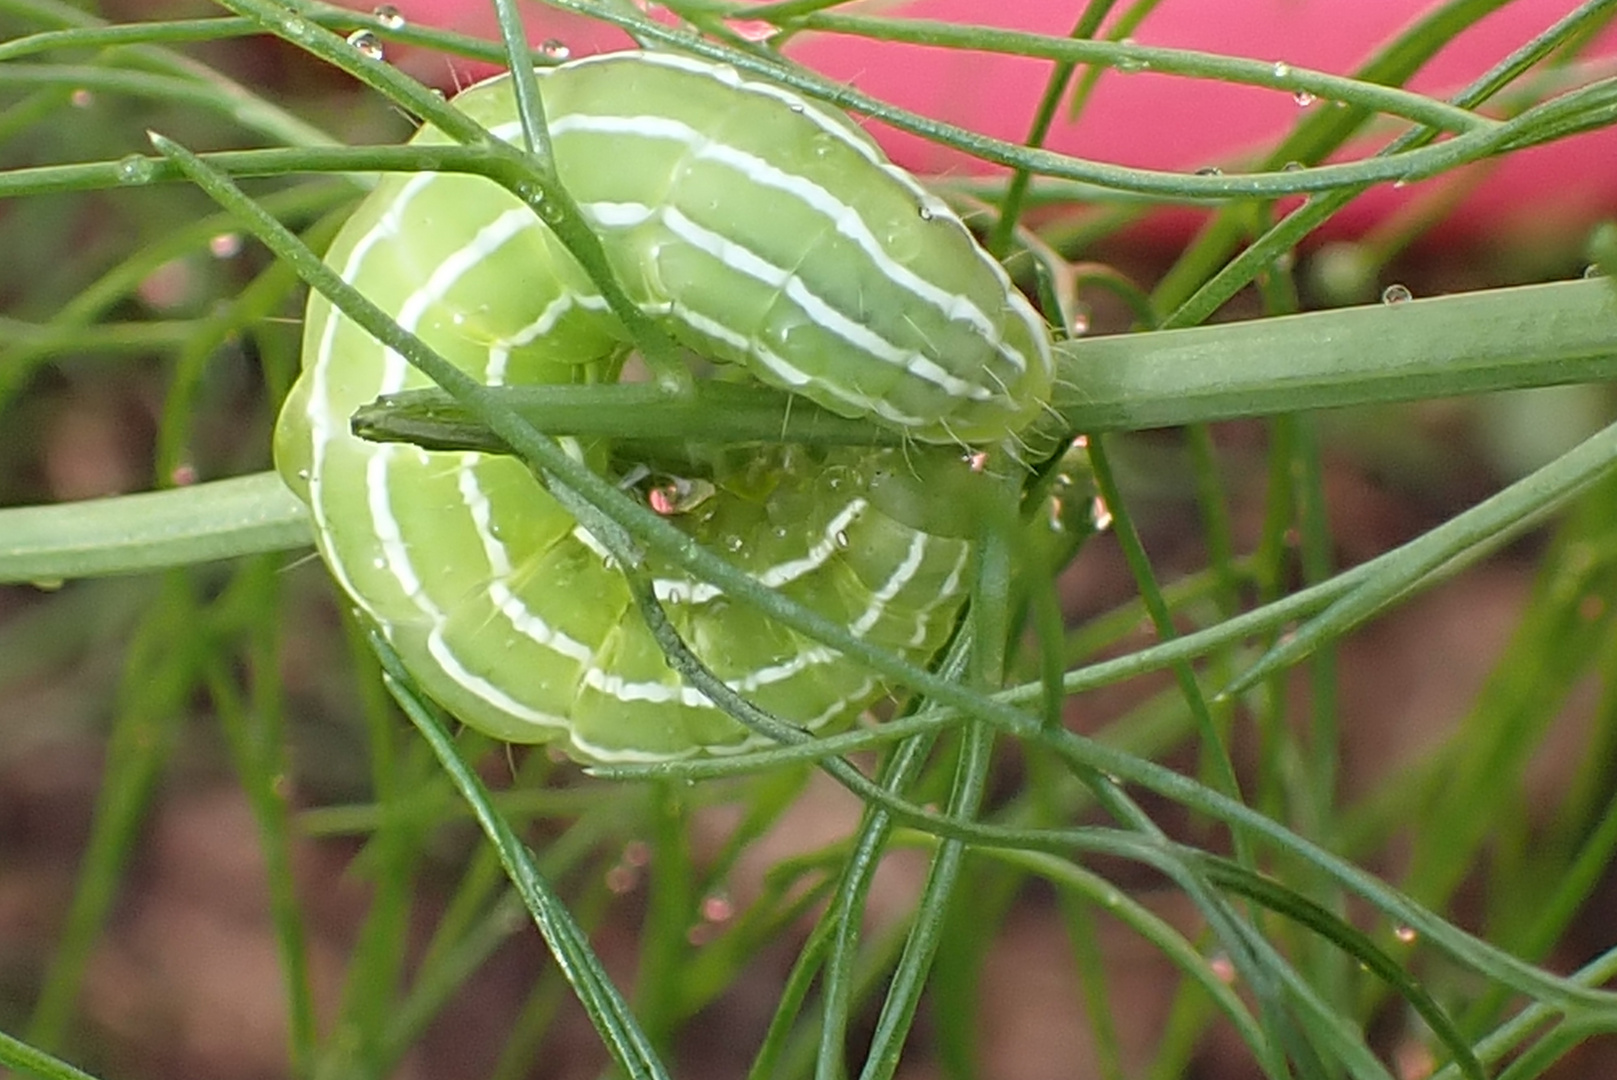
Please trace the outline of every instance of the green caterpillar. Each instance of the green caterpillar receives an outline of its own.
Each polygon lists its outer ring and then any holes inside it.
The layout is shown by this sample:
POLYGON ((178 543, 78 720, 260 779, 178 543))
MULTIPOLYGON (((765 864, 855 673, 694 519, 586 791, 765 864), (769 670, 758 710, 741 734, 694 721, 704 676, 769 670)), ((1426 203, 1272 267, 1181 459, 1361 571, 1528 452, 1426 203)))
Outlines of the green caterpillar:
MULTIPOLYGON (((585 59, 539 73, 558 172, 601 238, 615 274, 637 305, 724 377, 753 377, 846 415, 872 417, 911 436, 908 449, 674 448, 657 461, 621 460, 609 444, 568 444, 593 467, 630 485, 649 473, 653 507, 754 576, 878 644, 923 661, 941 647, 968 590, 973 528, 966 500, 946 495, 972 481, 961 447, 1011 439, 1044 410, 1054 372, 1045 323, 946 206, 893 164, 843 115, 728 67, 666 53, 629 52, 585 59)), ((523 464, 511 458, 367 443, 349 434, 349 416, 378 395, 424 385, 424 378, 315 294, 307 305, 303 372, 282 412, 276 434, 276 467, 310 508, 320 551, 342 589, 382 629, 425 688, 468 725, 514 742, 562 741, 570 755, 590 761, 650 761, 747 748, 757 740, 670 671, 600 544, 561 509, 523 464)), ((535 214, 497 185, 479 177, 426 172, 388 177, 348 221, 326 258, 348 281, 448 358, 490 384, 616 381, 630 343, 594 284, 535 214)), ((847 722, 882 692, 870 672, 676 570, 652 564, 658 595, 693 650, 740 694, 805 729, 847 722)), ((504 139, 518 137, 510 80, 498 78, 459 94, 454 105, 504 139)), ((445 142, 428 128, 414 142, 445 142)))

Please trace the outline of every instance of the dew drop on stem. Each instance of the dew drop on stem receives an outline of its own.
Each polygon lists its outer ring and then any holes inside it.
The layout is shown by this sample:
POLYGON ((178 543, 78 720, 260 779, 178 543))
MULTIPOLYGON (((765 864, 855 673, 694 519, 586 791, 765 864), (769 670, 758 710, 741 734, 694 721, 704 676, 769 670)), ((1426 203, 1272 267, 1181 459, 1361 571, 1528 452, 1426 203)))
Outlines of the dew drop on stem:
POLYGON ((129 155, 120 160, 115 167, 117 181, 126 184, 145 184, 154 178, 156 171, 156 164, 150 159, 140 155, 129 155))
MULTIPOLYGON (((1148 61, 1135 57, 1124 56, 1118 59, 1115 64, 1115 69, 1120 73, 1126 74, 1142 72, 1149 69, 1150 65, 1148 61)), ((1127 47, 1133 47, 1136 43, 1132 37, 1126 37, 1119 40, 1118 44, 1127 47)))
POLYGON ((540 46, 540 53, 549 60, 564 61, 571 57, 571 48, 563 40, 552 38, 544 41, 540 46))
POLYGON ((379 37, 369 30, 361 29, 349 34, 346 40, 350 46, 368 59, 381 62, 384 58, 384 47, 379 37))
POLYGON ((765 20, 735 19, 728 19, 725 23, 732 31, 744 40, 753 43, 766 42, 778 32, 777 26, 765 20))
POLYGON ((406 19, 396 6, 385 4, 373 8, 373 15, 384 28, 391 30, 399 30, 404 28, 406 24, 406 19))

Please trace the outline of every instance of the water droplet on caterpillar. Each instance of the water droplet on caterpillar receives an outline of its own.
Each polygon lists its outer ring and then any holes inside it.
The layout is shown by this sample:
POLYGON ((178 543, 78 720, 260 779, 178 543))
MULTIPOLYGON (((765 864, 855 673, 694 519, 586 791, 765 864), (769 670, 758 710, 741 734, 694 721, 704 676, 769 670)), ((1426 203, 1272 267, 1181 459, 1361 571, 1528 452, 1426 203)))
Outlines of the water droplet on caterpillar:
POLYGON ((349 34, 347 38, 347 43, 367 59, 381 61, 385 59, 384 49, 381 39, 368 29, 361 29, 349 34))
POLYGON ((1381 301, 1384 305, 1393 306, 1403 304, 1412 300, 1414 294, 1404 285, 1395 283, 1386 287, 1381 294, 1381 301))
POLYGON ((706 479, 675 477, 651 487, 647 496, 648 504, 654 512, 662 516, 673 516, 687 513, 711 499, 717 492, 715 485, 706 479))
POLYGON ((384 28, 391 30, 400 30, 406 26, 406 19, 396 6, 385 4, 373 8, 373 15, 384 28))

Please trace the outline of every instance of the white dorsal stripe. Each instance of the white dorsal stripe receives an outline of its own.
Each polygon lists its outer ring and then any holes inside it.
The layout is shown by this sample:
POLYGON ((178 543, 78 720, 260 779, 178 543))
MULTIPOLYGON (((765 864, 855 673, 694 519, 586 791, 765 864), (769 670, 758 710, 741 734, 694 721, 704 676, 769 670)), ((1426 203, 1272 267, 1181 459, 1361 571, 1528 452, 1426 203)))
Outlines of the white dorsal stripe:
MULTIPOLYGON (((656 681, 632 681, 593 665, 585 671, 582 681, 585 686, 621 702, 647 702, 661 704, 675 704, 695 708, 711 707, 713 703, 704 693, 688 685, 656 681)), ((838 661, 842 654, 821 645, 801 650, 784 662, 759 668, 742 677, 724 680, 724 685, 736 692, 744 695, 794 678, 811 668, 838 661)))
POLYGON ((454 682, 478 698, 510 716, 537 726, 565 729, 571 725, 568 718, 536 709, 514 697, 487 679, 469 671, 444 639, 442 626, 435 626, 428 636, 428 653, 454 682))
POLYGON ((927 546, 927 536, 916 531, 912 536, 905 558, 879 590, 873 593, 865 611, 849 628, 854 637, 863 638, 880 619, 888 604, 907 586, 911 583, 924 561, 927 546))
MULTIPOLYGON (((336 334, 343 317, 332 307, 327 310, 307 377, 311 380, 305 415, 310 431, 310 508, 317 536, 328 537, 332 531, 323 489, 327 449, 336 440, 354 438, 347 429, 341 410, 333 406, 330 391, 331 371, 336 334)), ((355 244, 339 272, 344 281, 354 284, 372 249, 379 243, 396 238, 408 207, 419 192, 435 179, 434 174, 423 173, 410 178, 377 221, 355 244)), ((344 566, 334 547, 327 543, 327 561, 340 586, 370 612, 374 613, 344 566)))
MULTIPOLYGON (((426 281, 406 298, 396 318, 401 328, 413 332, 432 305, 440 303, 462 278, 484 260, 492 256, 513 239, 530 230, 543 228, 542 223, 524 204, 505 211, 476 232, 471 240, 445 257, 433 270, 426 281)), ((403 388, 413 369, 404 358, 390 348, 385 353, 386 366, 378 394, 394 393, 403 388)))
POLYGON ((551 626, 528 606, 509 584, 514 572, 506 545, 494 534, 492 505, 477 476, 476 467, 483 455, 470 453, 462 455, 458 476, 460 493, 473 521, 475 531, 489 565, 491 602, 518 634, 580 665, 594 663, 594 650, 551 626))
POLYGON ((600 225, 610 228, 633 228, 655 217, 675 235, 730 269, 783 292, 814 323, 860 351, 888 365, 896 366, 954 396, 980 401, 992 399, 997 395, 987 387, 957 377, 917 350, 902 348, 863 324, 854 321, 809 289, 807 283, 794 271, 772 264, 741 244, 697 224, 676 207, 618 203, 586 203, 580 208, 600 225))
MULTIPOLYGON (((693 159, 713 162, 732 169, 751 182, 791 196, 829 220, 838 234, 853 242, 887 280, 921 300, 948 319, 969 324, 1020 373, 1027 370, 1027 357, 1006 340, 992 319, 969 297, 945 290, 891 257, 855 210, 825 188, 801 176, 788 173, 760 157, 718 141, 680 121, 658 116, 630 116, 571 113, 553 119, 548 130, 556 138, 572 132, 636 137, 676 142, 687 147, 693 159)), ((928 211, 940 222, 948 221, 963 229, 963 225, 945 206, 935 210, 929 202, 928 211)))
POLYGON ((674 305, 664 313, 703 335, 726 345, 735 351, 749 356, 779 378, 789 387, 799 389, 810 386, 852 406, 857 412, 872 413, 899 427, 920 427, 929 424, 925 418, 902 412, 884 400, 868 396, 850 388, 816 379, 760 343, 732 330, 723 324, 680 305, 674 305))
MULTIPOLYGON (((826 564, 844 542, 838 538, 868 509, 868 502, 862 496, 850 500, 823 528, 820 536, 803 556, 753 573, 755 580, 769 588, 779 588, 818 570, 826 564)), ((667 603, 694 604, 708 603, 722 594, 722 590, 711 583, 677 579, 655 579, 653 591, 660 601, 667 603)))
POLYGON ((513 335, 500 339, 497 343, 500 347, 517 348, 526 346, 553 330, 559 321, 574 308, 600 312, 610 311, 610 307, 604 297, 597 293, 581 294, 568 291, 549 302, 536 318, 513 335))
MULTIPOLYGON (((574 746, 592 760, 605 763, 646 763, 687 758, 703 751, 722 756, 732 756, 777 745, 774 741, 761 735, 749 732, 735 743, 712 745, 700 748, 694 747, 683 753, 644 752, 619 746, 605 746, 582 737, 575 731, 570 735, 574 746)), ((839 698, 820 713, 801 722, 799 726, 813 732, 846 712, 851 703, 864 700, 876 692, 878 685, 876 679, 867 677, 851 692, 839 698)))
MULTIPOLYGON (((718 82, 733 89, 783 102, 795 113, 800 114, 871 162, 880 165, 883 160, 881 153, 871 142, 852 129, 846 120, 833 114, 818 102, 776 84, 746 79, 734 67, 670 52, 639 52, 634 55, 633 61, 679 70, 718 82)), ((581 59, 576 66, 627 61, 623 53, 604 53, 581 59)))

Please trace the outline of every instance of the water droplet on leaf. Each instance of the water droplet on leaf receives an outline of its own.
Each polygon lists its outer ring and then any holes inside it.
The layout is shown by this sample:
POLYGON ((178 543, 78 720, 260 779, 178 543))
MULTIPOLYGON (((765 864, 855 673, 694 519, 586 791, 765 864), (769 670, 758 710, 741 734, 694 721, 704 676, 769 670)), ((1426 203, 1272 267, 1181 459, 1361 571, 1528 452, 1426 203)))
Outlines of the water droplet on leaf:
POLYGON ((1395 283, 1386 287, 1381 294, 1382 303, 1389 306, 1396 306, 1410 301, 1414 298, 1410 290, 1404 285, 1395 283))
POLYGON ((384 49, 380 38, 369 30, 361 29, 349 34, 346 40, 355 50, 368 59, 381 62, 384 58, 384 49))
POLYGON ((725 24, 741 38, 749 42, 766 42, 778 32, 777 27, 772 23, 762 20, 728 19, 725 24))
POLYGON ((116 175, 119 182, 127 184, 143 184, 152 180, 156 171, 156 165, 152 160, 140 155, 129 155, 119 161, 116 166, 116 175))

